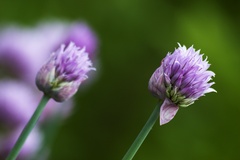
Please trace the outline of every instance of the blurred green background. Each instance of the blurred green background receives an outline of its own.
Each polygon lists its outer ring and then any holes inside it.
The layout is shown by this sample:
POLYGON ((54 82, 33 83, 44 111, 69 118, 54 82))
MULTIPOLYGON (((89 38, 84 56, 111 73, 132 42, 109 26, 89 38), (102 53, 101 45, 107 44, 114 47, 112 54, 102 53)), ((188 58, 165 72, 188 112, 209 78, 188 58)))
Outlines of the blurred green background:
POLYGON ((106 0, 102 1, 86 0, 49 0, 33 1, 23 0, 19 1, 1 0, 0 5, 0 23, 16 22, 21 24, 32 25, 46 19, 61 19, 71 21, 84 20, 94 29, 98 36, 100 43, 98 56, 99 60, 99 65, 97 69, 98 75, 94 83, 82 90, 75 96, 76 104, 73 115, 62 124, 53 146, 49 160, 81 160, 93 160, 97 159, 106 160, 121 159, 147 120, 158 101, 148 91, 148 82, 151 75, 167 52, 173 52, 178 42, 188 47, 192 45, 207 55, 211 64, 210 69, 216 73, 215 83, 213 87, 219 92, 209 94, 203 97, 190 107, 181 109, 173 120, 168 124, 160 127, 157 122, 134 159, 139 160, 186 160, 199 159, 210 160, 214 159, 221 160, 240 160, 240 115, 240 107, 238 101, 240 59, 239 48, 240 41, 239 37, 240 33, 240 1, 185 1, 153 0, 106 0))

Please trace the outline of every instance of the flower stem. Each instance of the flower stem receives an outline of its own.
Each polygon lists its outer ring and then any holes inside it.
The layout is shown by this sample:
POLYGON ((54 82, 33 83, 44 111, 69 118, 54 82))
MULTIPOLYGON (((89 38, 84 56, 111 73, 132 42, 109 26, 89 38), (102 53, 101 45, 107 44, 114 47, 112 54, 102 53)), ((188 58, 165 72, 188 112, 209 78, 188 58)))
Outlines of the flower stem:
POLYGON ((158 103, 158 104, 155 108, 151 115, 150 116, 148 120, 135 140, 125 155, 122 160, 132 160, 132 159, 138 150, 145 139, 155 123, 159 116, 160 108, 160 103, 158 103))
POLYGON ((41 148, 39 149, 37 154, 33 155, 35 156, 31 158, 35 160, 40 160, 47 159, 46 157, 50 156, 49 155, 49 151, 55 139, 57 133, 61 125, 62 119, 61 114, 60 114, 57 112, 56 114, 48 118, 51 118, 46 122, 48 123, 44 123, 42 129, 43 129, 42 132, 44 134, 44 138, 42 142, 41 148))
POLYGON ((28 122, 27 124, 21 133, 18 139, 8 156, 6 160, 15 160, 17 157, 24 143, 31 131, 34 127, 38 120, 43 110, 50 98, 44 95, 43 96, 39 104, 31 118, 28 122))

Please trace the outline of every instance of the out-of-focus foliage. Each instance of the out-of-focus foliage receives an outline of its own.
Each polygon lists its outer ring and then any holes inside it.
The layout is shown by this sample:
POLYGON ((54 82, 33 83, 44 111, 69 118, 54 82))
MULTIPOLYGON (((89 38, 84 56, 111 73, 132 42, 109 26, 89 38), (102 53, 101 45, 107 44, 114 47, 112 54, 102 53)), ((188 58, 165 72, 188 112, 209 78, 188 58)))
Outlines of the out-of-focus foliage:
POLYGON ((32 1, 23 0, 19 1, 1 0, 0 5, 0 21, 3 26, 12 23, 18 23, 28 25, 32 25, 41 20, 61 19, 69 21, 76 20, 83 20, 90 24, 98 35, 100 43, 97 69, 98 75, 91 86, 82 89, 74 98, 76 102, 73 115, 62 124, 54 143, 49 160, 80 159, 101 159, 106 160, 121 159, 143 126, 156 104, 156 99, 152 97, 147 88, 149 78, 167 52, 172 51, 177 47, 177 42, 184 44, 188 47, 192 45, 206 55, 212 65, 210 69, 216 73, 215 83, 213 87, 219 92, 209 94, 197 101, 191 106, 185 109, 181 108, 172 122, 161 127, 157 123, 136 155, 135 160, 148 160, 165 159, 170 160, 185 159, 214 159, 223 160, 238 159, 240 156, 238 151, 240 147, 240 121, 238 100, 240 59, 239 48, 240 22, 239 3, 231 0, 225 2, 215 1, 176 1, 144 0, 140 1, 134 0, 111 0, 99 1, 89 0, 79 1, 75 0, 61 1, 54 0, 32 1))

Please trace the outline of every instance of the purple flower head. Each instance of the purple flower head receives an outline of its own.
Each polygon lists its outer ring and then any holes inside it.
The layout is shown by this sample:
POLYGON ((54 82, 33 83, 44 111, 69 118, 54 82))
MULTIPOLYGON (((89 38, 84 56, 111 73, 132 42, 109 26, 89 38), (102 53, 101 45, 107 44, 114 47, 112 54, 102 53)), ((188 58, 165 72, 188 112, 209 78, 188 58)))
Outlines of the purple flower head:
POLYGON ((48 62, 44 65, 42 67, 37 74, 36 79, 36 84, 39 90, 43 91, 47 95, 54 99, 55 101, 60 102, 67 100, 71 97, 77 92, 78 88, 82 82, 88 78, 87 73, 91 70, 96 70, 92 66, 92 64, 88 57, 88 53, 85 52, 85 48, 80 49, 80 48, 75 46, 75 44, 71 42, 68 46, 62 45, 56 52, 52 53, 48 62))
POLYGON ((166 57, 162 60, 161 65, 153 74, 149 82, 149 89, 154 95, 160 99, 164 100, 160 110, 160 125, 167 123, 172 120, 180 107, 186 107, 194 103, 195 100, 207 93, 212 92, 217 92, 210 87, 215 83, 213 82, 208 82, 215 76, 214 72, 207 70, 210 66, 207 59, 203 60, 203 56, 198 49, 196 52, 193 47, 187 48, 179 44, 179 48, 175 50, 172 54, 168 53, 166 57))

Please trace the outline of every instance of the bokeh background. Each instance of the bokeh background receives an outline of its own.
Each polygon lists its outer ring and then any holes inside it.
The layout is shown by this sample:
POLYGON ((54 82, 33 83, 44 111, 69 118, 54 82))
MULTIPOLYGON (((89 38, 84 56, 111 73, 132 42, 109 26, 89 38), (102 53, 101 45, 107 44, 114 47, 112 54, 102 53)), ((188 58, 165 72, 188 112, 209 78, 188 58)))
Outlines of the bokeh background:
POLYGON ((102 1, 92 0, 43 0, 39 1, 21 0, 0 0, 0 24, 14 23, 31 26, 43 20, 57 19, 70 21, 82 20, 87 22, 97 34, 99 41, 97 75, 91 85, 80 90, 74 98, 75 104, 74 113, 62 123, 53 144, 49 160, 63 160, 67 159, 76 160, 92 160, 96 159, 107 160, 121 159, 145 123, 158 101, 148 91, 148 81, 151 75, 167 52, 172 52, 177 46, 178 42, 188 47, 192 45, 207 55, 211 65, 210 69, 216 73, 214 88, 219 92, 211 93, 197 101, 192 106, 180 110, 175 118, 168 124, 160 127, 157 122, 134 159, 139 160, 156 160, 160 159, 175 160, 207 159, 230 160, 238 160, 240 156, 240 107, 238 103, 239 97, 240 59, 239 48, 240 41, 239 37, 240 33, 240 2, 231 0, 225 1, 180 1, 158 0, 106 0, 102 1))

